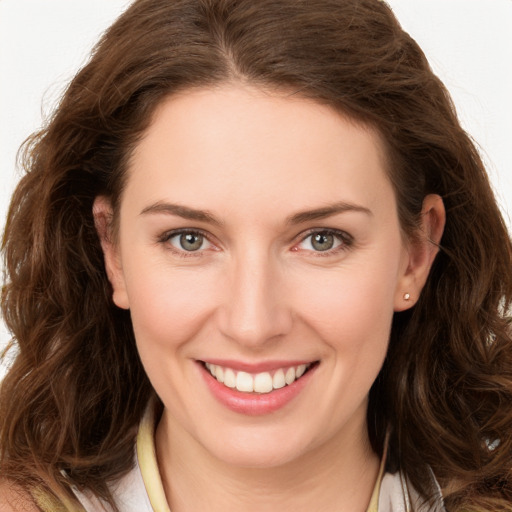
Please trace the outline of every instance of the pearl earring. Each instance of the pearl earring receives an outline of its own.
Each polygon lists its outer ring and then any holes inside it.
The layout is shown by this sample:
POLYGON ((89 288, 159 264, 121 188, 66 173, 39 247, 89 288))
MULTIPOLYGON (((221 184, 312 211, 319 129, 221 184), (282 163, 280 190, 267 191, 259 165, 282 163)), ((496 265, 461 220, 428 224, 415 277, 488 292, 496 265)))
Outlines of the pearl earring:
POLYGON ((409 293, 405 293, 403 296, 404 300, 406 301, 410 300, 410 295, 409 293))

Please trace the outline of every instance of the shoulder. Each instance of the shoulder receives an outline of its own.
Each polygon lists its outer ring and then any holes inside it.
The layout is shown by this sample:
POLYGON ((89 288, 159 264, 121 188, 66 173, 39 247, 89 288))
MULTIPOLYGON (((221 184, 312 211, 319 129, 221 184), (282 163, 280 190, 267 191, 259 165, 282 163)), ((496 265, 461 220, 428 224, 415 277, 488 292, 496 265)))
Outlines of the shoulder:
POLYGON ((0 478, 0 510, 3 512, 40 512, 40 509, 35 504, 33 500, 29 494, 16 484, 10 481, 0 478))

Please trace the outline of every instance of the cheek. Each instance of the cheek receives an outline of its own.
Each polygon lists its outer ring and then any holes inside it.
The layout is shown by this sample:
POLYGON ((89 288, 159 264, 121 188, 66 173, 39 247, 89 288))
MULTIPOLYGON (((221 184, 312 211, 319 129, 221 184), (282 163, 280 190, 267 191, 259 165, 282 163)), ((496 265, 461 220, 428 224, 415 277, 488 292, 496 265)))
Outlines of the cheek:
POLYGON ((360 267, 352 266, 328 275, 316 275, 315 279, 303 279, 303 287, 297 294, 297 301, 302 300, 300 308, 302 321, 307 325, 310 333, 314 333, 321 341, 322 353, 328 379, 322 393, 317 399, 318 407, 330 410, 333 418, 345 419, 348 411, 354 411, 361 407, 365 408, 367 395, 381 368, 387 353, 391 324, 394 313, 394 288, 396 284, 396 273, 365 265, 360 267))
POLYGON ((201 329, 212 310, 215 300, 213 295, 212 278, 207 273, 183 271, 171 272, 162 265, 146 266, 139 267, 135 265, 133 273, 127 268, 127 289, 130 305, 131 316, 137 342, 142 349, 144 344, 160 344, 168 347, 172 345, 177 346, 191 338, 201 329))
POLYGON ((300 309, 307 324, 314 325, 324 338, 334 343, 346 343, 351 349, 356 342, 355 348, 364 348, 364 341, 379 343, 381 339, 387 344, 394 308, 394 295, 396 283, 396 267, 359 264, 322 274, 306 275, 302 278, 301 288, 297 290, 297 300, 303 301, 300 309))

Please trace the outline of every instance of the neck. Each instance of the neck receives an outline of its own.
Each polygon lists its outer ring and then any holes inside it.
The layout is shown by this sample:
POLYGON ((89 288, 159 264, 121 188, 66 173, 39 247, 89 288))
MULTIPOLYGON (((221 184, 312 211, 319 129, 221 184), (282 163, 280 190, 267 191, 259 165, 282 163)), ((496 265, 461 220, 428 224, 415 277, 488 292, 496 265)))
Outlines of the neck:
POLYGON ((292 461, 275 466, 262 468, 234 466, 213 456, 164 412, 156 433, 157 458, 166 496, 172 512, 184 512, 196 510, 207 510, 215 512, 278 510, 300 512, 319 510, 326 512, 365 512, 367 508, 378 474, 379 462, 377 455, 371 451, 365 423, 356 431, 334 437, 325 443, 308 451, 292 461))

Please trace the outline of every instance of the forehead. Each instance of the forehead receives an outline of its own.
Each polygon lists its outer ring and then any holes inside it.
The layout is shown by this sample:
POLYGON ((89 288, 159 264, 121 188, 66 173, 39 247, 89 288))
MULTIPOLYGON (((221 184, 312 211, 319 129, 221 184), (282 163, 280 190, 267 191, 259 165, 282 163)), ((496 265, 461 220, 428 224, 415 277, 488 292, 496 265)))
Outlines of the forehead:
POLYGON ((252 87, 237 85, 224 85, 215 88, 195 89, 169 97, 156 109, 151 123, 132 155, 128 172, 127 194, 131 190, 144 201, 177 200, 202 208, 204 201, 246 209, 282 205, 299 209, 312 204, 316 206, 342 200, 362 202, 369 207, 374 203, 395 201, 385 169, 385 154, 381 138, 375 130, 347 118, 326 105, 283 92, 270 92, 252 87))

